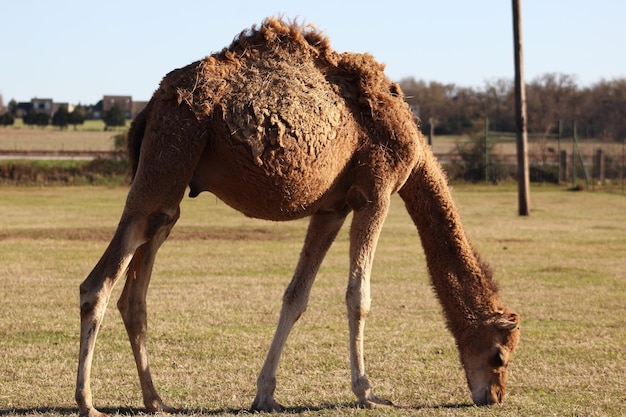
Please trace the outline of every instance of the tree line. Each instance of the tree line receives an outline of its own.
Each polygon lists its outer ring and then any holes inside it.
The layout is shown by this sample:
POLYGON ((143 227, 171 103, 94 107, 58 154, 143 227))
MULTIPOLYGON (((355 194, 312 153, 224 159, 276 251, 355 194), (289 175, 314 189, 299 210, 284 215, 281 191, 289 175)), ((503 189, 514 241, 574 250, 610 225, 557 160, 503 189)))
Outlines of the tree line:
MULTIPOLYGON (((58 108, 56 112, 51 116, 44 112, 30 111, 22 117, 24 125, 44 127, 50 124, 64 130, 70 125, 75 126, 83 124, 86 118, 87 109, 86 106, 77 105, 70 113, 67 106, 63 105, 58 108)), ((117 103, 105 113, 102 118, 105 123, 105 128, 121 126, 125 126, 126 122, 124 114, 117 103)), ((17 104, 14 100, 10 100, 7 111, 0 113, 0 126, 9 126, 14 124, 17 110, 17 104)))
MULTIPOLYGON (((578 136, 582 138, 622 141, 626 136, 626 79, 602 80, 588 87, 577 86, 576 77, 568 74, 548 73, 538 77, 526 84, 528 132, 544 134, 558 133, 560 123, 563 135, 572 135, 575 122, 578 136)), ((407 100, 421 120, 423 131, 428 132, 432 127, 435 134, 448 135, 476 134, 484 129, 485 118, 489 121, 490 130, 515 132, 514 101, 514 87, 512 79, 498 79, 487 81, 482 89, 478 89, 434 82, 417 81, 413 78, 407 78, 400 81, 400 85, 406 96, 407 100)))

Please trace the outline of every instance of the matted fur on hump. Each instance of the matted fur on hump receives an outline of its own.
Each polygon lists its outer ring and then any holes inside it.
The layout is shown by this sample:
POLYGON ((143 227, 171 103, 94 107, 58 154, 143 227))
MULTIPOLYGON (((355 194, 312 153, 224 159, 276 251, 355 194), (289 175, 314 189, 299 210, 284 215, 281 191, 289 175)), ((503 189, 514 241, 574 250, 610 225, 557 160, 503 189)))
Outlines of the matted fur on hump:
POLYGON ((327 60, 319 56, 323 53, 331 53, 322 37, 309 27, 288 26, 278 20, 265 21, 261 29, 242 33, 221 56, 236 58, 238 68, 227 76, 228 87, 224 94, 224 100, 215 111, 220 113, 228 128, 232 139, 245 143, 250 149, 253 161, 258 165, 268 165, 272 172, 288 167, 298 169, 299 164, 307 164, 316 156, 320 156, 331 142, 335 140, 340 127, 350 115, 344 100, 339 94, 338 88, 327 80, 325 73, 329 66, 327 60))

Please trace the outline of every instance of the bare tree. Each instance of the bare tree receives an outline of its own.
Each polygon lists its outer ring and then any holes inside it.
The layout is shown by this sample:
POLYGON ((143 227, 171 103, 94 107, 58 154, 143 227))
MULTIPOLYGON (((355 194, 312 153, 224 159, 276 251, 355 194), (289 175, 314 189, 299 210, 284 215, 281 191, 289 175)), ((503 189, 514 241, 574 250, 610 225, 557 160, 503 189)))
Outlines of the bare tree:
POLYGON ((527 97, 527 101, 528 127, 531 132, 543 133, 547 134, 552 133, 557 129, 559 121, 567 121, 569 125, 573 123, 572 117, 577 100, 578 92, 575 77, 567 74, 548 73, 534 79, 528 86, 527 97))

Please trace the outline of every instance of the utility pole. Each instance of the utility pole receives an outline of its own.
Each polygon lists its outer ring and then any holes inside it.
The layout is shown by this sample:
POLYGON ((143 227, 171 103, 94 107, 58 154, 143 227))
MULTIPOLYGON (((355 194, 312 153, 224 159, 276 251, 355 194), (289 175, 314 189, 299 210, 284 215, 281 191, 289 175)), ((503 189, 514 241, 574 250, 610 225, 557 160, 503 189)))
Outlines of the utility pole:
POLYGON ((512 0, 513 12, 514 46, 515 70, 515 99, 516 117, 517 149, 517 163, 518 167, 517 171, 518 189, 518 212, 520 216, 528 216, 530 212, 529 166, 528 161, 527 129, 526 96, 523 69, 522 23, 521 22, 521 0, 512 0))

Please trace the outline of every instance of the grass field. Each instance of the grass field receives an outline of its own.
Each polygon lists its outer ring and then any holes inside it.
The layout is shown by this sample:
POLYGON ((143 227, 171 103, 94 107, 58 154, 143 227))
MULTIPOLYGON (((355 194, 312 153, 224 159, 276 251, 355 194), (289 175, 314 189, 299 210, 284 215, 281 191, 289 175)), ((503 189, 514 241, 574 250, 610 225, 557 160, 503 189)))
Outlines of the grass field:
MULTIPOLYGON (((511 367, 508 396, 502 406, 480 408, 473 406, 450 334, 446 331, 439 307, 429 287, 422 252, 413 227, 399 199, 395 198, 378 248, 372 280, 372 311, 366 325, 366 358, 369 375, 377 393, 397 404, 392 409, 358 410, 350 386, 344 296, 347 272, 347 226, 331 249, 314 286, 308 310, 294 328, 280 364, 276 397, 293 414, 308 416, 624 416, 626 393, 626 201, 622 194, 564 192, 562 188, 540 187, 532 189, 532 215, 526 219, 516 216, 516 191, 510 187, 458 187, 453 189, 471 238, 494 267, 507 304, 522 315, 522 339, 511 367)), ((181 219, 158 256, 149 297, 149 346, 155 381, 164 401, 188 414, 227 415, 246 413, 255 394, 255 381, 277 322, 281 296, 295 265, 307 221, 280 224, 247 219, 206 193, 194 200, 184 199, 181 219)), ((3 188, 0 194, 0 416, 27 415, 65 415, 77 413, 73 399, 79 335, 78 285, 100 257, 117 223, 126 193, 125 188, 3 188)), ((115 303, 123 285, 116 286, 97 345, 93 373, 95 406, 112 414, 135 415, 144 409, 130 348, 115 303)))
POLYGON ((5 127, 0 127, 0 151, 24 151, 28 152, 37 151, 113 151, 113 137, 117 132, 104 130, 105 126, 103 120, 88 120, 82 125, 77 125, 76 130, 71 126, 64 130, 51 126, 43 128, 26 126, 22 124, 21 119, 17 119, 15 126, 5 127))

